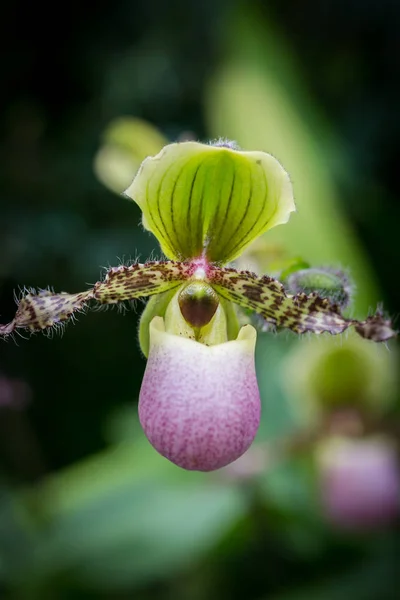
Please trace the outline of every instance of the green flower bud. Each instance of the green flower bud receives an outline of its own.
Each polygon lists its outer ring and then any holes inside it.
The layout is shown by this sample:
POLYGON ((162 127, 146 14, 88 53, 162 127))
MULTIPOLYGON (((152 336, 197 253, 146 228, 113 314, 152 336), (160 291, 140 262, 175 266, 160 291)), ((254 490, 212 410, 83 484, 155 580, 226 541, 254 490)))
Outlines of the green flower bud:
POLYGON ((97 153, 94 160, 94 171, 100 182, 114 193, 120 194, 132 180, 140 166, 141 162, 148 156, 158 152, 168 142, 159 130, 149 123, 141 119, 130 117, 120 117, 110 122, 102 136, 102 144, 97 153))
POLYGON ((283 379, 289 395, 293 401, 293 406, 300 419, 308 423, 316 422, 325 415, 334 412, 350 409, 373 415, 383 414, 395 397, 397 386, 397 358, 393 349, 390 354, 384 346, 368 343, 353 334, 338 341, 329 337, 310 340, 306 346, 302 345, 297 346, 287 359, 283 379))
POLYGON ((301 293, 310 294, 315 292, 323 298, 329 299, 332 303, 337 304, 343 309, 349 304, 351 293, 351 286, 348 277, 341 271, 328 268, 308 268, 293 271, 287 275, 284 282, 286 287, 290 293, 295 294, 301 293))

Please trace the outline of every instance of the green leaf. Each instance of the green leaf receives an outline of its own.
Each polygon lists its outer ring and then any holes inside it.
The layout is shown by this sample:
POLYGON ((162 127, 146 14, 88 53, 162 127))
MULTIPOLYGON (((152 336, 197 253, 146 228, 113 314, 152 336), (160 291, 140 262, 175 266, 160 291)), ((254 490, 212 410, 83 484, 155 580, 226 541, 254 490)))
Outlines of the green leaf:
POLYGON ((30 541, 26 558, 16 551, 11 575, 16 584, 30 587, 34 583, 44 585, 58 575, 67 574, 69 579, 96 589, 112 589, 135 585, 172 574, 188 566, 208 552, 246 511, 246 502, 238 489, 222 486, 201 474, 184 472, 155 453, 143 437, 133 444, 121 444, 50 477, 27 493, 19 494, 15 503, 21 518, 20 526, 30 530, 30 541), (30 511, 34 505, 36 512, 30 511))
POLYGON ((264 10, 256 13, 249 10, 246 3, 237 3, 224 29, 226 35, 220 39, 224 57, 210 79, 205 98, 205 109, 209 135, 225 135, 237 140, 241 145, 272 153, 285 166, 293 182, 294 192, 299 213, 284 227, 276 228, 268 234, 268 243, 282 246, 289 254, 299 255, 312 264, 345 265, 356 277, 357 294, 354 305, 356 311, 367 311, 379 301, 379 293, 367 257, 340 206, 340 195, 335 179, 335 170, 351 176, 352 165, 340 140, 334 138, 327 122, 306 86, 301 63, 289 40, 280 34, 278 26, 264 10))
MULTIPOLYGON (((118 514, 108 525, 105 520, 100 526, 97 519, 87 522, 82 513, 83 520, 73 526, 71 522, 64 524, 68 529, 72 528, 78 541, 81 537, 80 527, 85 525, 88 545, 83 557, 76 555, 74 568, 79 579, 87 584, 110 588, 121 587, 134 583, 140 583, 164 576, 170 577, 176 570, 181 570, 197 560, 214 546, 244 512, 244 506, 237 489, 207 486, 194 488, 165 486, 164 488, 145 489, 137 490, 138 502, 134 501, 133 494, 126 491, 123 505, 119 503, 118 514), (103 533, 108 530, 106 538, 103 533)), ((104 519, 114 512, 112 504, 104 512, 104 519)), ((67 538, 64 547, 70 547, 67 538)))
POLYGON ((340 572, 294 591, 273 596, 269 595, 268 600, 346 600, 350 598, 354 600, 393 600, 396 596, 395 588, 396 570, 394 558, 386 556, 377 556, 366 560, 360 565, 344 572, 340 572))

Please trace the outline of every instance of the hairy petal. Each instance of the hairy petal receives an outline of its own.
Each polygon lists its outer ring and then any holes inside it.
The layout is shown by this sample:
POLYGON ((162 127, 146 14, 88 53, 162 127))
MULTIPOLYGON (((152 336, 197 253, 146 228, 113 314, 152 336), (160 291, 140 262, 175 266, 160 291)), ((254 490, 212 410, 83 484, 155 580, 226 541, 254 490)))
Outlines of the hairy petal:
POLYGON ((8 335, 18 328, 24 328, 33 331, 37 331, 46 329, 66 320, 75 312, 81 310, 92 296, 92 290, 75 294, 69 294, 64 292, 56 294, 48 290, 39 290, 38 294, 30 293, 26 294, 19 303, 16 315, 12 322, 6 325, 0 325, 0 335, 8 335))
POLYGON ((209 262, 226 263, 238 256, 255 239, 270 228, 288 221, 291 212, 295 210, 292 187, 288 174, 274 157, 264 152, 240 152, 228 145, 215 146, 191 142, 167 145, 159 154, 144 161, 135 179, 125 193, 137 203, 143 212, 143 225, 156 236, 165 255, 175 260, 183 260, 205 256, 209 262))
POLYGON ((93 297, 100 302, 108 304, 116 303, 141 297, 145 297, 164 292, 178 286, 189 277, 192 271, 190 265, 168 261, 156 261, 143 264, 138 264, 127 267, 128 266, 113 267, 108 271, 104 281, 96 283, 93 289, 93 297))
POLYGON ((158 294, 177 287, 190 276, 191 271, 188 265, 180 263, 164 262, 150 262, 145 264, 137 264, 130 266, 113 267, 109 269, 104 279, 96 283, 93 288, 77 294, 59 293, 54 293, 48 290, 40 290, 37 294, 29 293, 22 298, 18 305, 15 318, 8 325, 0 325, 0 336, 7 336, 17 329, 22 328, 32 331, 38 331, 47 329, 67 320, 76 312, 85 308, 92 299, 101 304, 114 304, 125 301, 158 294))
POLYGON ((324 332, 339 334, 351 326, 363 337, 378 342, 385 341, 395 336, 396 332, 392 328, 390 320, 385 319, 380 312, 362 321, 344 318, 337 304, 333 304, 328 298, 323 298, 316 293, 289 295, 279 281, 267 276, 259 277, 253 273, 226 268, 224 269, 210 268, 207 275, 210 283, 222 297, 227 299, 262 316, 267 322, 279 327, 286 328, 298 333, 310 332, 318 334, 324 332))

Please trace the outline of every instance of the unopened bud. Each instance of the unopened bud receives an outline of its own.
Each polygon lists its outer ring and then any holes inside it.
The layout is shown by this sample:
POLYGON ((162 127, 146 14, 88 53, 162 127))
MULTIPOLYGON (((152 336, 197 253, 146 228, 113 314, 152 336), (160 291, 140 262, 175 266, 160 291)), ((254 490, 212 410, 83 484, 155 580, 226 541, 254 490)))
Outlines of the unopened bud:
POLYGON ((342 308, 347 307, 350 301, 352 288, 349 279, 342 271, 325 268, 311 268, 309 269, 301 269, 290 274, 285 281, 286 286, 289 292, 293 294, 303 293, 308 294, 315 292, 323 298, 328 298, 332 303, 337 304, 342 308))
POLYGON ((365 530, 383 526, 391 522, 399 514, 400 486, 400 478, 395 449, 388 439, 359 439, 335 438, 322 442, 318 454, 321 500, 323 510, 327 519, 337 526, 344 529, 365 530))

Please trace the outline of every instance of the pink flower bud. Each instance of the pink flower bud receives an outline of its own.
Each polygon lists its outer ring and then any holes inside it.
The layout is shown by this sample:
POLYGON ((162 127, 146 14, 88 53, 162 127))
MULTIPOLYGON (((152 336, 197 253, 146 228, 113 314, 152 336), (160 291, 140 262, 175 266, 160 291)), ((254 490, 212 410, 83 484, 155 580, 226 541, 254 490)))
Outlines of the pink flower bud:
POLYGON ((324 512, 329 520, 342 528, 351 529, 368 529, 385 525, 393 520, 399 512, 400 488, 400 476, 394 448, 388 440, 375 438, 365 439, 356 439, 336 438, 324 442, 318 456, 320 469, 321 499, 324 512))
POLYGON ((248 325, 242 328, 236 340, 210 346, 166 332, 162 317, 155 317, 150 326, 150 352, 139 398, 139 418, 144 431, 150 442, 158 452, 180 467, 190 470, 209 471, 221 468, 237 459, 249 448, 257 432, 260 418, 260 400, 255 371, 254 354, 256 335, 254 328, 248 325))

